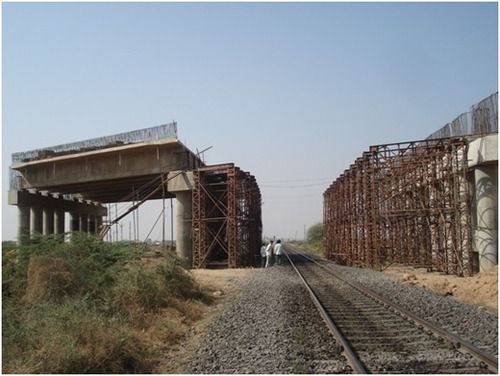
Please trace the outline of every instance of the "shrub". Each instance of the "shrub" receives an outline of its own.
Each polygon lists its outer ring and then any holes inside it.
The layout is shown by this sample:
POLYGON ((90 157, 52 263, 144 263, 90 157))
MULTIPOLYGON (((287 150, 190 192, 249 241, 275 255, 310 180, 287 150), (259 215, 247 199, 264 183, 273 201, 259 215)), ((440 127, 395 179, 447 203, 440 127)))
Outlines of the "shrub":
POLYGON ((72 271, 67 262, 63 259, 55 257, 43 256, 33 256, 30 260, 27 275, 27 285, 25 297, 26 301, 30 303, 49 301, 53 301, 60 302, 64 297, 72 292, 75 288, 75 283, 72 271))
POLYGON ((151 365, 144 360, 146 350, 139 339, 132 334, 127 322, 116 317, 107 317, 86 302, 78 299, 68 299, 62 304, 49 303, 37 305, 28 310, 4 310, 4 344, 3 348, 4 372, 29 373, 124 373, 135 372, 146 373, 151 371, 151 365))
POLYGON ((70 243, 64 243, 55 237, 38 237, 28 244, 3 254, 4 297, 2 310, 3 324, 3 372, 10 373, 147 373, 153 370, 146 335, 157 336, 159 341, 177 341, 186 329, 178 327, 180 322, 199 319, 203 312, 199 301, 209 302, 209 297, 201 289, 188 272, 183 269, 181 260, 171 253, 158 267, 152 267, 139 260, 139 250, 131 244, 109 244, 83 234, 75 234, 70 243), (163 311, 175 316, 174 322, 169 322, 166 316, 160 316, 163 311))

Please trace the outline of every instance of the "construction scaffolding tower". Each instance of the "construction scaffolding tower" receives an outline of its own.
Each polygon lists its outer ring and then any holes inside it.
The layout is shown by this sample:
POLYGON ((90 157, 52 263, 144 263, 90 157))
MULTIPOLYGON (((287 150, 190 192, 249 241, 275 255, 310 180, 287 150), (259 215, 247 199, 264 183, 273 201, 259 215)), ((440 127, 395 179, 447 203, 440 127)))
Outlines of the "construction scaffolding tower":
POLYGON ((460 276, 475 273, 477 261, 472 251, 470 198, 467 171, 467 157, 468 143, 465 138, 446 138, 372 146, 324 192, 325 246, 327 257, 339 263, 352 266, 379 268, 395 263, 422 267, 460 276))
POLYGON ((204 167, 194 170, 193 207, 192 229, 193 233, 193 267, 197 268, 216 267, 216 266, 233 268, 254 265, 259 253, 262 232, 261 211, 261 195, 255 177, 241 170, 233 164, 224 164, 204 167))

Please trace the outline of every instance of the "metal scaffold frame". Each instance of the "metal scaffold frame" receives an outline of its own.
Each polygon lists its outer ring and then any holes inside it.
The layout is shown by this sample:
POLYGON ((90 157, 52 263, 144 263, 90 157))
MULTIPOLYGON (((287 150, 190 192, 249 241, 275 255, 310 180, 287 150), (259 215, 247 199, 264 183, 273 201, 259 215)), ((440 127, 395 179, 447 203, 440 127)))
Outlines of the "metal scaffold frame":
POLYGON ((372 146, 324 192, 325 246, 327 257, 342 264, 353 266, 379 268, 395 263, 422 267, 460 276, 473 274, 476 268, 472 250, 470 198, 467 170, 467 158, 468 142, 463 138, 446 138, 372 146))
POLYGON ((247 172, 241 170, 233 164, 226 164, 203 167, 194 171, 193 206, 192 228, 193 232, 193 268, 204 268, 208 266, 225 266, 232 268, 254 265, 256 258, 259 253, 262 232, 261 211, 261 194, 255 178, 247 172))

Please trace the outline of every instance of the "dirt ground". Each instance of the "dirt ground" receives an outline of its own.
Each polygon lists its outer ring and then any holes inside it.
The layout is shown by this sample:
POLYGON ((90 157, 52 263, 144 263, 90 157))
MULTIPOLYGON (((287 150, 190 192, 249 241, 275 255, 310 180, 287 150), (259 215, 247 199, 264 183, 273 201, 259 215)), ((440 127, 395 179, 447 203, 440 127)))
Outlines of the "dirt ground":
POLYGON ((452 275, 447 275, 437 272, 428 272, 424 269, 415 268, 400 266, 391 266, 384 272, 394 279, 403 283, 414 285, 431 290, 439 294, 453 296, 457 301, 481 307, 497 315, 498 315, 498 267, 486 272, 483 272, 471 277, 459 277, 452 275))

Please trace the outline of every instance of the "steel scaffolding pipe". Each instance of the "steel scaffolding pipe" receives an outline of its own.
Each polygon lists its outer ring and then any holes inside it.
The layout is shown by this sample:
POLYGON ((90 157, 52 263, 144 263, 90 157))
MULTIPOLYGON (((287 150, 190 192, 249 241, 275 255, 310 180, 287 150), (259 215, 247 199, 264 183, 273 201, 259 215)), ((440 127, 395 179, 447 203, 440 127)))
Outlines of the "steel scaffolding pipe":
POLYGON ((262 233, 261 210, 261 195, 255 177, 241 170, 233 164, 226 164, 203 167, 194 171, 193 204, 193 215, 192 219, 193 233, 193 268, 217 267, 215 266, 233 268, 254 265, 256 258, 259 254, 262 233))
POLYGON ((325 248, 327 257, 342 264, 353 266, 379 268, 395 263, 422 267, 460 276, 473 274, 477 268, 472 250, 470 200, 469 185, 467 177, 467 156, 468 144, 465 138, 448 138, 379 145, 373 146, 352 164, 324 193, 324 212, 325 248))

